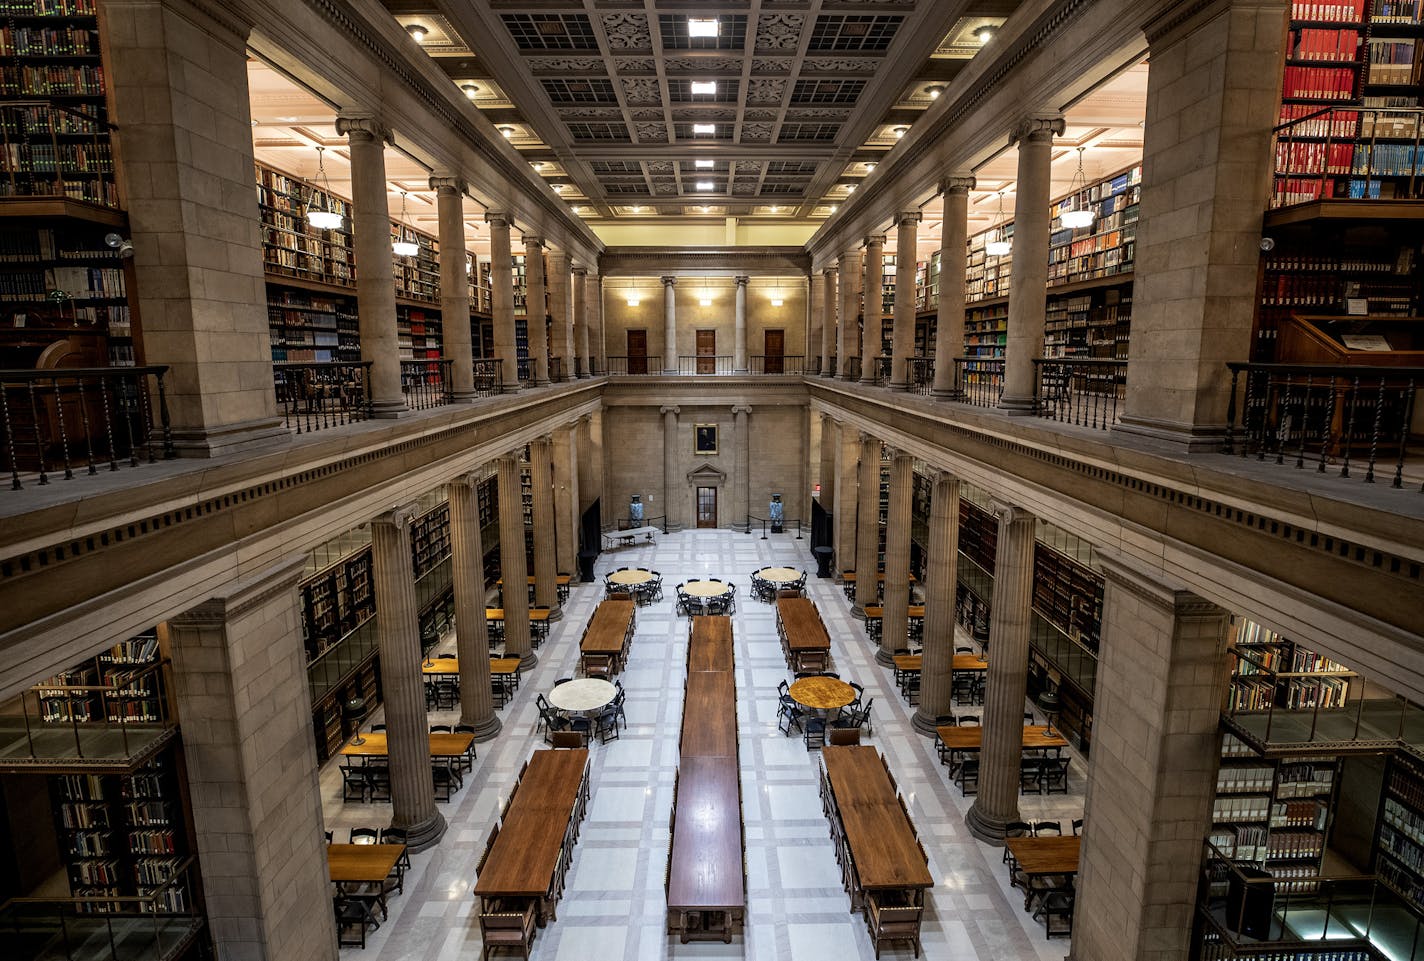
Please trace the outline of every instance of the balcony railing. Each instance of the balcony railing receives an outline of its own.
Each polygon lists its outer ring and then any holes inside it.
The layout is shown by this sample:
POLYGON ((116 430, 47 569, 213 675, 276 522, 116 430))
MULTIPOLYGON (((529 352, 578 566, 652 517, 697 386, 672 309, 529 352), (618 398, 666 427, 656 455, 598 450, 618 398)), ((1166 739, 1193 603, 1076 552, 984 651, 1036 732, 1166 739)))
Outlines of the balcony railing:
POLYGON ((551 383, 562 383, 565 379, 565 370, 562 357, 555 356, 548 358, 549 378, 551 383))
POLYGON ((995 407, 999 404, 1003 390, 1004 359, 991 359, 960 357, 954 359, 956 394, 961 401, 972 406, 985 407, 995 407))
POLYGON ((925 357, 910 357, 908 361, 908 370, 909 388, 913 393, 928 394, 932 391, 935 373, 935 362, 933 358, 925 357))
POLYGON ((370 362, 327 362, 319 363, 280 362, 272 364, 277 402, 287 428, 301 434, 370 419, 370 362))
POLYGON ((835 354, 829 355, 827 364, 821 372, 822 376, 833 377, 837 376, 838 370, 838 363, 839 357, 835 354))
POLYGON ((13 101, 0 106, 0 200, 11 202, 43 199, 77 201, 107 208, 119 207, 110 134, 114 127, 91 113, 42 101, 13 101))
POLYGON ((1035 359, 1035 409, 1038 417, 1105 430, 1118 422, 1125 393, 1127 362, 1110 359, 1078 358, 1074 359, 1035 359))
POLYGON ((1232 378, 1225 451, 1264 460, 1272 457, 1278 465, 1292 462, 1297 469, 1312 469, 1320 473, 1337 469, 1340 477, 1350 477, 1352 470, 1368 483, 1375 483, 1378 471, 1389 475, 1391 486, 1401 489, 1417 390, 1424 382, 1424 368, 1228 363, 1232 378))
POLYGON ((1276 171, 1270 207, 1277 208, 1327 199, 1417 199, 1424 195, 1424 157, 1419 150, 1424 129, 1424 109, 1365 109, 1354 107, 1331 107, 1311 112, 1275 128, 1276 171))
POLYGON ((874 371, 874 383, 878 385, 887 385, 892 382, 893 372, 893 357, 873 357, 874 371))
POLYGON ((861 376, 861 358, 857 356, 845 357, 844 367, 845 379, 852 381, 858 381, 861 376))
POLYGON ((629 375, 633 376, 646 375, 659 375, 663 373, 661 357, 638 355, 612 355, 607 357, 607 374, 614 376, 629 375))
POLYGON ((757 375, 801 375, 812 372, 806 367, 806 358, 802 355, 777 355, 755 354, 748 357, 750 373, 757 375))
POLYGON ((732 355, 720 355, 698 354, 696 355, 679 355, 678 360, 678 373, 684 375, 729 375, 734 372, 733 365, 734 359, 732 355))
POLYGON ((0 437, 13 491, 23 489, 25 479, 45 486, 56 473, 69 481, 78 471, 93 475, 102 470, 117 471, 125 460, 129 466, 175 457, 163 379, 169 368, 165 366, 84 368, 45 370, 0 370, 0 437))
POLYGON ((408 407, 414 410, 430 409, 451 403, 451 359, 427 359, 423 360, 404 360, 400 362, 402 392, 408 407))
POLYGON ((502 362, 495 358, 482 358, 473 360, 473 388, 476 394, 480 396, 498 395, 503 391, 502 362))

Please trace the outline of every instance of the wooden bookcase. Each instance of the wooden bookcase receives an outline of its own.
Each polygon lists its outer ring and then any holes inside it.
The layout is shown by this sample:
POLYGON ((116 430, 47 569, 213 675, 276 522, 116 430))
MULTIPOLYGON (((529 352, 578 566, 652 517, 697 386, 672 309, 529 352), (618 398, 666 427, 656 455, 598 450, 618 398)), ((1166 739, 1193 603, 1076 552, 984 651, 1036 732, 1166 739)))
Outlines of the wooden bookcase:
POLYGON ((1349 702, 1352 681, 1358 676, 1344 666, 1247 618, 1237 616, 1232 618, 1231 649, 1235 656, 1227 705, 1229 711, 1262 711, 1272 708, 1291 710, 1332 710, 1345 708, 1349 702))
POLYGON ((1375 848, 1375 869, 1382 881, 1408 901, 1417 911, 1424 912, 1424 764, 1416 758, 1397 752, 1388 760, 1378 820, 1378 831, 1375 848))
POLYGON ((366 546, 302 581, 299 588, 303 607, 303 630, 309 661, 316 659, 375 614, 370 547, 366 546))

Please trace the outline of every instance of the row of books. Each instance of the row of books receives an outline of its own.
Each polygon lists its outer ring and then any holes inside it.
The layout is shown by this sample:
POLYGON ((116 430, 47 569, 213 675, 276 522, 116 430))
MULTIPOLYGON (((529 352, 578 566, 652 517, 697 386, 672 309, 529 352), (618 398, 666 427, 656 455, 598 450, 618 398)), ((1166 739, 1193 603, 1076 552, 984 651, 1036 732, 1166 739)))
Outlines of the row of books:
POLYGON ((1417 24, 1421 22, 1421 6, 1419 0, 1376 0, 1372 16, 1373 22, 1386 23, 1402 23, 1417 24))
POLYGON ((1292 18, 1300 20, 1347 22, 1357 23, 1363 21, 1367 0, 1322 0, 1292 0, 1292 18))
POLYGON ((1278 139, 1275 146, 1275 171, 1278 176, 1294 174, 1313 173, 1343 174, 1352 172, 1352 167, 1358 147, 1351 142, 1339 141, 1327 143, 1278 139))
POLYGON ((1405 834, 1415 843, 1424 848, 1424 815, 1406 807, 1393 797, 1386 796, 1383 811, 1385 822, 1397 830, 1405 834))
POLYGON ((1248 796, 1246 797, 1219 797, 1214 800, 1213 809, 1213 821, 1220 823, 1245 822, 1263 822, 1268 819, 1271 802, 1267 796, 1248 796))
POLYGON ((1356 74, 1352 68, 1342 67, 1319 67, 1287 66, 1284 71, 1283 98, 1321 100, 1350 100, 1355 96, 1356 74))
POLYGON ((60 797, 70 800, 83 801, 101 801, 105 799, 106 785, 105 779, 98 775, 86 775, 72 774, 56 776, 54 782, 60 797))
POLYGON ((1266 860, 1301 860, 1319 858, 1323 851, 1323 835, 1315 831, 1271 831, 1267 843, 1266 860))
POLYGON ((20 65, 0 65, 0 94, 15 96, 83 96, 102 97, 106 91, 102 67, 96 65, 24 64, 20 65))
POLYGON ((7 170, 25 171, 31 173, 112 173, 114 168, 111 148, 107 142, 93 143, 66 143, 20 142, 0 144, 0 166, 7 170))
POLYGON ((1278 116, 1278 124, 1282 126, 1290 124, 1289 129, 1281 132, 1280 137, 1354 138, 1359 132, 1360 114, 1358 110, 1335 109, 1322 115, 1318 106, 1309 104, 1282 104, 1278 116))
POLYGON ((1327 812, 1326 806, 1314 801, 1285 801, 1272 804, 1270 822, 1271 827, 1303 827, 1324 830, 1327 812))
POLYGON ((157 854, 177 854, 179 849, 175 832, 171 830, 143 830, 129 832, 128 839, 130 853, 157 854))
POLYGON ((1291 59, 1310 61, 1352 61, 1356 58, 1360 42, 1360 34, 1357 30, 1341 29, 1303 28, 1296 32, 1288 55, 1291 59))
POLYGON ((0 181, 0 196, 14 197, 23 196, 37 196, 41 197, 62 196, 68 199, 117 208, 119 199, 117 186, 112 179, 85 177, 78 180, 46 177, 41 178, 14 176, 0 181))
POLYGON ((91 28, 74 26, 52 27, 31 27, 8 25, 0 27, 0 56, 69 56, 98 55, 96 33, 91 28))
MULTIPOLYGON (((1262 282, 1261 304, 1266 306, 1305 307, 1328 307, 1339 303, 1339 278, 1329 274, 1314 275, 1310 274, 1278 274, 1273 276, 1269 275, 1262 282)), ((1263 667, 1271 668, 1269 663, 1263 663, 1263 667)))
POLYGON ((1269 792, 1274 782, 1275 770, 1269 766, 1253 767, 1234 766, 1220 768, 1218 772, 1217 790, 1218 794, 1235 794, 1269 792))
MULTIPOLYGON (((154 662, 158 655, 158 638, 155 634, 137 636, 118 643, 106 653, 99 656, 100 663, 138 664, 148 665, 154 662)), ((111 318, 111 334, 113 323, 111 318)))
POLYGON ((1408 866, 1417 873, 1424 874, 1424 850, 1410 837, 1386 823, 1380 826, 1379 839, 1380 849, 1391 857, 1408 866))
POLYGON ((96 0, 0 0, 0 13, 16 16, 77 16, 94 17, 96 0))
POLYGON ((1418 82, 1419 68, 1416 56, 1416 45, 1414 39, 1369 39, 1366 50, 1368 66, 1366 81, 1371 84, 1386 85, 1406 85, 1418 82))
POLYGON ((1424 781, 1408 769, 1397 765, 1391 769, 1388 788, 1392 794, 1417 808, 1424 809, 1424 781))

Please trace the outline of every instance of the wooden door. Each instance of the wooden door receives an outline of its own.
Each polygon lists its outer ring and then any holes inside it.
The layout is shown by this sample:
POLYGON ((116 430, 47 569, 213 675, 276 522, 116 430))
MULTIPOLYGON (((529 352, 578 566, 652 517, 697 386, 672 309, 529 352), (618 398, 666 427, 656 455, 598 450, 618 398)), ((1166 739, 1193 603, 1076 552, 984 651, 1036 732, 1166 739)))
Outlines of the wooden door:
POLYGON ((626 333, 627 374, 647 374, 647 331, 642 329, 629 329, 626 333))
POLYGON ((700 329, 695 331, 696 341, 696 374, 712 374, 716 372, 716 331, 709 329, 700 329))
POLYGON ((696 528, 717 528, 717 487, 697 487, 696 492, 696 528))
POLYGON ((764 333, 764 374, 784 374, 784 331, 780 329, 767 329, 764 333))

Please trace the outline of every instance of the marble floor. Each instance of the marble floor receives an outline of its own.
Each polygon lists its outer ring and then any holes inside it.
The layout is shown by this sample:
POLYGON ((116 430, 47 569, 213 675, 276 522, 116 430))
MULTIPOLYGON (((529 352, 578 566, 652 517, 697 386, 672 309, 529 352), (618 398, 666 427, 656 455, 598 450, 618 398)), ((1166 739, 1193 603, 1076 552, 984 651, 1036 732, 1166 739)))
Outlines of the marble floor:
MULTIPOLYGON (((807 539, 692 530, 600 556, 597 584, 577 585, 515 700, 500 711, 504 730, 479 748, 474 770, 450 803, 439 805, 450 826, 439 846, 414 856, 403 894, 391 896, 389 918, 361 949, 342 949, 378 961, 441 961, 476 957, 482 945, 472 887, 477 859, 521 763, 540 746, 533 697, 576 669, 578 637, 602 594, 601 574, 618 566, 643 566, 662 571, 668 599, 638 611, 637 630, 622 681, 627 690, 628 728, 616 742, 592 745, 591 802, 556 921, 537 933, 532 956, 540 961, 650 961, 665 958, 746 958, 761 961, 818 961, 875 957, 863 920, 849 911, 817 791, 818 752, 777 731, 776 685, 789 677, 779 649, 772 606, 750 599, 750 572, 771 563, 814 569, 807 539), (674 612, 672 586, 690 576, 728 577, 739 585, 734 625, 741 766, 749 879, 746 931, 732 943, 680 944, 665 934, 663 890, 673 778, 676 772, 687 627, 674 612)), ((962 822, 972 800, 961 797, 937 759, 933 741, 912 731, 909 708, 894 685, 891 671, 874 663, 874 650, 836 582, 811 577, 807 585, 831 631, 835 669, 874 696, 872 743, 886 755, 926 848, 936 885, 928 898, 923 929, 924 956, 933 961, 1057 961, 1067 954, 1067 939, 1050 940, 1022 909, 1022 895, 1009 886, 1001 849, 973 840, 962 822)), ((333 762, 320 772, 327 826, 343 841, 352 826, 387 824, 390 805, 341 802, 340 774, 333 762)), ((1024 819, 1069 819, 1082 816, 1085 765, 1076 757, 1070 770, 1070 794, 1020 799, 1024 819)), ((886 958, 913 956, 907 942, 883 949, 886 958)), ((453 721, 453 712, 432 712, 431 723, 453 721)))

